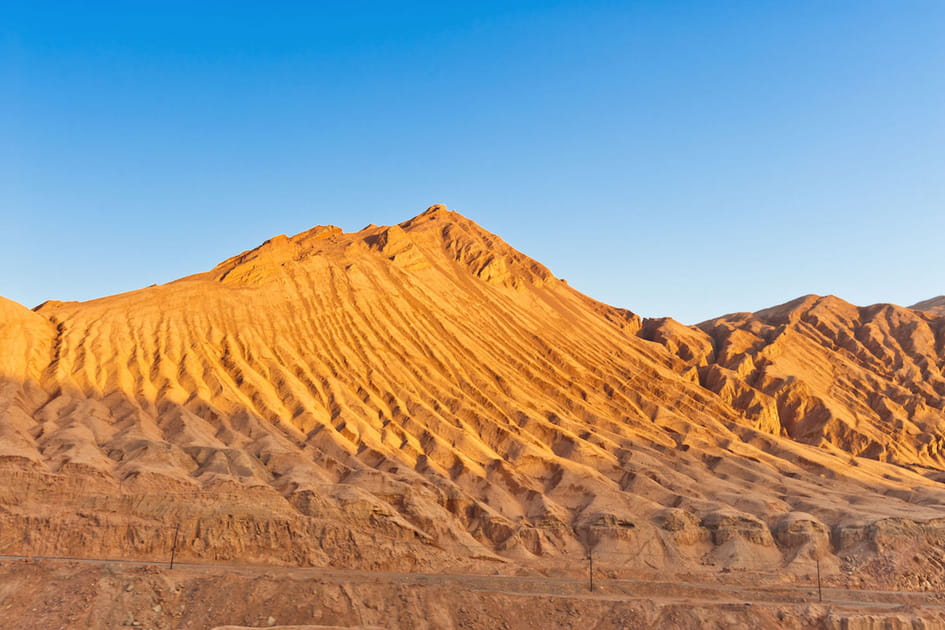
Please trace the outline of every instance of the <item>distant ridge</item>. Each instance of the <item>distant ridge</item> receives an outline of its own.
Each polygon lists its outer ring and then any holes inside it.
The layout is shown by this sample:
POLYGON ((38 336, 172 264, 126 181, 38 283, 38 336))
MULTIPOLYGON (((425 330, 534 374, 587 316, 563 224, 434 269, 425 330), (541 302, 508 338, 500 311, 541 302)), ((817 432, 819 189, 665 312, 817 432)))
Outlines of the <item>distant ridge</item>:
POLYGON ((910 308, 927 312, 937 315, 945 315, 945 295, 926 300, 913 304, 910 308))

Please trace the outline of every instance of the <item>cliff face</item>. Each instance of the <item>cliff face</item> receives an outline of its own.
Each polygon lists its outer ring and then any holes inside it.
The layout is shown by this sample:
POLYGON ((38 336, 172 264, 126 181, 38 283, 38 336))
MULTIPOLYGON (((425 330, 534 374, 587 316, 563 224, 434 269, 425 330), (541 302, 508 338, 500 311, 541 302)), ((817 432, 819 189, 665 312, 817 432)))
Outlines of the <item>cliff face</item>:
POLYGON ((942 466, 944 319, 895 306, 855 307, 834 298, 806 298, 768 311, 724 317, 695 327, 641 318, 578 294, 543 267, 461 216, 436 206, 408 222, 349 234, 323 225, 293 237, 279 236, 204 273, 163 285, 83 303, 45 303, 32 312, 9 302, 0 303, 0 461, 8 474, 0 489, 4 551, 152 556, 166 552, 179 525, 179 556, 358 566, 456 567, 471 563, 570 565, 589 544, 615 567, 664 569, 807 567, 824 550, 870 562, 875 556, 876 523, 921 522, 930 540, 938 540, 945 490, 936 480, 942 466))

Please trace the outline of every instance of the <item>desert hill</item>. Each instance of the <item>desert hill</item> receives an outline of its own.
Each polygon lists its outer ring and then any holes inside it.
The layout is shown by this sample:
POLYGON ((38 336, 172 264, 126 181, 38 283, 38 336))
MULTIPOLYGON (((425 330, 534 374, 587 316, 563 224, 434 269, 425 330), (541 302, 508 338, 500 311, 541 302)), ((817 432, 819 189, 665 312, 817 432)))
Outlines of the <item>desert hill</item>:
POLYGON ((833 297, 808 296, 759 313, 730 315, 689 328, 669 319, 649 319, 594 301, 463 216, 437 205, 407 222, 346 233, 331 225, 272 239, 203 273, 167 284, 81 303, 46 302, 33 310, 0 300, 0 511, 0 545, 8 552, 149 557, 164 554, 177 536, 179 557, 355 567, 428 568, 483 566, 506 571, 518 566, 573 569, 589 544, 610 571, 713 572, 724 569, 809 573, 814 557, 823 557, 826 572, 878 581, 942 580, 943 564, 918 568, 899 557, 916 549, 938 549, 945 537, 942 424, 945 420, 945 319, 933 313, 887 305, 856 307, 833 297))

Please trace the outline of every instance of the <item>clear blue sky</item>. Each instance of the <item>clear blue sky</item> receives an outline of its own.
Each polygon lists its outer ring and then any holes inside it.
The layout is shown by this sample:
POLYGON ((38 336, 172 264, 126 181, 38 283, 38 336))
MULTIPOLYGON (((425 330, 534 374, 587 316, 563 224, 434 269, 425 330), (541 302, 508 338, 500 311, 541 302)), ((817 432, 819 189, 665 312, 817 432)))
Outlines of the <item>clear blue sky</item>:
POLYGON ((47 299, 89 299, 199 272, 278 233, 294 233, 325 222, 351 229, 405 220, 437 201, 472 218, 595 298, 650 316, 670 315, 690 324, 722 313, 763 308, 808 293, 833 293, 856 303, 911 302, 945 293, 945 6, 940 0, 793 2, 653 2, 60 2, 3 2, 0 17, 0 294, 30 306, 47 299))

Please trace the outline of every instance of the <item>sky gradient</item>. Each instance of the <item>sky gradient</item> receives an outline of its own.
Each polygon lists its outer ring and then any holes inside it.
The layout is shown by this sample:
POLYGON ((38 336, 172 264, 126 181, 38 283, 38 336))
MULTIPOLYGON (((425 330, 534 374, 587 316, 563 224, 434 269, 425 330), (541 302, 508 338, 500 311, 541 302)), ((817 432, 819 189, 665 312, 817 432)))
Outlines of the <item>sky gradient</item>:
POLYGON ((90 299, 200 272, 279 233, 292 234, 322 223, 350 229, 402 221, 440 202, 478 222, 593 297, 647 316, 672 316, 688 324, 729 312, 764 308, 807 293, 834 294, 858 304, 886 301, 907 304, 945 292, 945 3, 937 1, 655 2, 298 3, 228 2, 2 3, 0 18, 0 294, 31 307, 46 299, 90 299))

